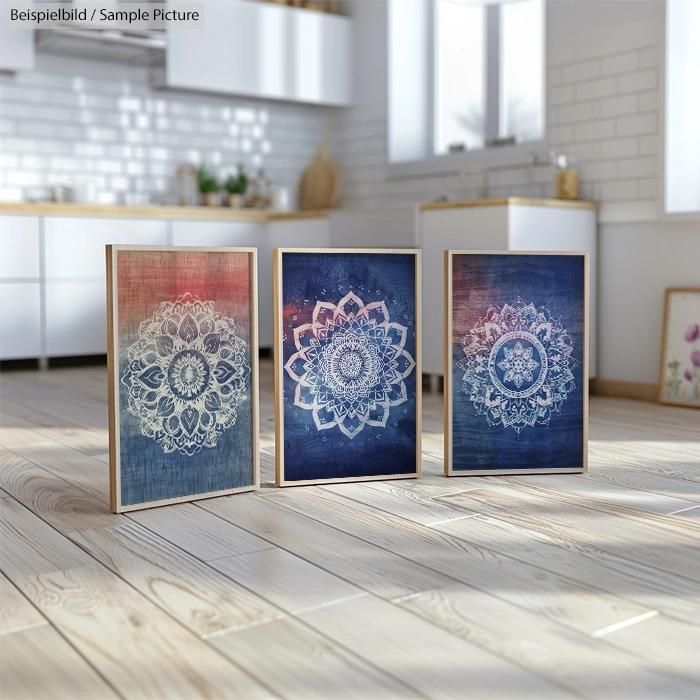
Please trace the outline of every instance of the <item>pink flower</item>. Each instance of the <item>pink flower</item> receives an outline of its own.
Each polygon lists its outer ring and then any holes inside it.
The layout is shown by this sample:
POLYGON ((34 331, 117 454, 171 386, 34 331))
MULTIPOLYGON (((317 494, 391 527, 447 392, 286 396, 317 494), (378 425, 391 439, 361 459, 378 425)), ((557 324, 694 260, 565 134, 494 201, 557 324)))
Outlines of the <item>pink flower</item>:
POLYGON ((689 326, 685 334, 685 339, 688 343, 692 343, 696 341, 700 335, 700 325, 694 324, 689 326))
POLYGON ((700 351, 696 350, 691 353, 690 357, 692 364, 696 367, 700 368, 700 351))
POLYGON ((689 382, 691 382, 693 377, 691 371, 688 369, 687 368, 684 372, 684 378, 689 382))

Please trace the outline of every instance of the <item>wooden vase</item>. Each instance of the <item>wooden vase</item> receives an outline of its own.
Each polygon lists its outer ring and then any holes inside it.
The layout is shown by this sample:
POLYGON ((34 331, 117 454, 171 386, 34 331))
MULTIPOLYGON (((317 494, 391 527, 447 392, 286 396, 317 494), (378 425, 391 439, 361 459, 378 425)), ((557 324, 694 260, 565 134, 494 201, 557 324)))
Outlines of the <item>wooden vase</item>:
POLYGON ((579 171, 572 169, 557 171, 555 175, 556 198, 560 199, 573 200, 578 199, 579 175, 579 171))

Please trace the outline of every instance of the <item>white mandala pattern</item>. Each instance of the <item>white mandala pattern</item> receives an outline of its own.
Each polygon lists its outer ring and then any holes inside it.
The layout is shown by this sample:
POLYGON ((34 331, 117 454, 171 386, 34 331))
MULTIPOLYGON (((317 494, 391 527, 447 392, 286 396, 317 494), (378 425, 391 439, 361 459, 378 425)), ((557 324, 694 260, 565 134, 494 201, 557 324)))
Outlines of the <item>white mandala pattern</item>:
POLYGON ((382 428, 386 426, 391 408, 408 400, 405 380, 415 369, 415 361, 404 348, 407 336, 407 327, 391 322, 385 301, 366 304, 357 296, 350 292, 336 305, 325 302, 317 302, 312 317, 312 322, 294 328, 294 339, 297 350, 286 363, 285 370, 296 383, 294 404, 303 409, 312 411, 314 422, 319 431, 336 427, 352 440, 368 425, 382 428))
POLYGON ((236 335, 234 320, 217 312, 214 301, 204 301, 187 292, 174 302, 162 302, 158 311, 140 324, 138 340, 127 349, 127 365, 120 380, 128 392, 128 411, 140 419, 141 434, 159 443, 165 453, 177 451, 189 457, 201 451, 203 447, 214 448, 222 432, 234 426, 238 408, 246 397, 246 380, 251 370, 246 355, 246 343, 236 335))
POLYGON ((559 412, 563 403, 576 387, 572 370, 580 364, 572 355, 574 341, 559 319, 552 318, 549 309, 524 303, 519 298, 515 305, 494 306, 489 308, 485 318, 481 318, 462 341, 464 356, 457 365, 464 371, 461 390, 468 394, 478 414, 485 415, 489 424, 511 427, 519 433, 525 428, 539 424, 548 425, 553 413, 559 412))

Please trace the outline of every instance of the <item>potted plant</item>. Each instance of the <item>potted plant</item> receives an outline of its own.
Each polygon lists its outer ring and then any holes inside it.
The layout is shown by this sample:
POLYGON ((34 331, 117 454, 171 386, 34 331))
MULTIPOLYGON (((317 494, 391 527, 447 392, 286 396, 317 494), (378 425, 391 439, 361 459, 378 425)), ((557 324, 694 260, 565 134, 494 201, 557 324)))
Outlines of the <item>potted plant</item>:
POLYGON ((230 207, 239 208, 243 205, 243 200, 248 184, 248 179, 243 165, 239 164, 237 175, 231 175, 226 181, 225 186, 228 193, 228 203, 230 207))
POLYGON ((219 184, 214 176, 202 165, 198 170, 197 174, 199 189, 203 196, 203 201, 205 206, 217 206, 219 203, 219 184))

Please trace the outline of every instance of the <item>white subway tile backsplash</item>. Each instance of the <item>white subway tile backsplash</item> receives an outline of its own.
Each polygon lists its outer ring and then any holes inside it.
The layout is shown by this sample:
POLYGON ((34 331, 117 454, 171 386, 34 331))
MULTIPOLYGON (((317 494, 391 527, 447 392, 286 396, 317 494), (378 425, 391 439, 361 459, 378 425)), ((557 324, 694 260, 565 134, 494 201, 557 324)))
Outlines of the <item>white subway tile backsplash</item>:
POLYGON ((658 163, 656 157, 644 157, 617 161, 617 176, 622 179, 627 178, 632 178, 655 177, 658 173, 658 163))
POLYGON ((617 118, 617 134, 621 136, 655 133, 657 129, 657 115, 654 113, 649 113, 633 116, 617 118))
POLYGON ((637 69, 639 64, 639 53, 635 50, 611 56, 604 57, 600 59, 600 70, 602 75, 616 75, 620 73, 624 73, 633 71, 637 69))
POLYGON ((601 116, 606 117, 631 114, 636 114, 638 106, 637 95, 624 95, 604 99, 600 101, 600 112, 601 116))
POLYGON ((580 176, 586 179, 599 181, 600 180, 613 180, 617 177, 616 164, 614 161, 602 161, 595 163, 588 163, 580 165, 580 176))
POLYGON ((604 159, 613 159, 632 156, 636 155, 638 151, 638 142, 636 138, 617 138, 615 139, 607 140, 600 142, 600 157, 604 159))
POLYGON ((619 93, 632 92, 636 92, 654 89, 657 87, 657 68, 650 69, 617 76, 617 88, 619 93))
POLYGON ((616 92, 616 81, 614 77, 607 77, 599 79, 587 81, 576 84, 574 87, 575 96, 576 100, 591 100, 614 95, 616 92))
POLYGON ((658 134, 652 134, 654 135, 640 136, 637 139, 637 145, 639 155, 649 155, 658 154, 660 147, 660 142, 661 136, 658 134))
POLYGON ((574 87, 571 85, 563 85, 563 86, 552 88, 549 92, 549 104, 554 106, 568 103, 574 101, 574 87))
POLYGON ((176 201, 175 172, 182 162, 205 163, 219 174, 232 171, 241 160, 251 172, 263 166, 275 184, 296 187, 301 170, 311 161, 323 137, 324 109, 297 105, 260 103, 249 99, 170 92, 154 92, 150 85, 148 68, 39 55, 35 72, 0 76, 0 99, 4 100, 0 115, 0 147, 4 156, 0 163, 0 177, 9 182, 6 192, 13 197, 24 187, 89 178, 100 178, 100 200, 139 203, 176 201))
POLYGON ((655 68, 661 65, 661 53, 659 47, 656 46, 652 47, 647 47, 639 50, 639 68, 655 68))
POLYGON ((561 68, 561 83, 573 83, 581 81, 593 79, 600 75, 600 64, 599 60, 589 60, 566 65, 561 68))
POLYGON ((641 179, 637 181, 637 197, 641 199, 656 199, 659 195, 659 180, 656 178, 650 178, 648 179, 641 179))
POLYGON ((628 200, 635 199, 637 190, 636 184, 636 180, 621 181, 619 180, 600 184, 601 188, 602 197, 607 200, 628 200))
POLYGON ((555 109, 555 113, 553 123, 568 123, 586 121, 599 117, 599 105, 595 102, 584 102, 576 104, 563 106, 555 109))
POLYGON ((607 119, 609 120, 598 120, 576 125, 574 132, 574 141, 599 140, 609 138, 615 135, 615 120, 607 119))
POLYGON ((653 91, 645 92, 637 94, 638 102, 638 108, 640 112, 658 111, 659 107, 659 92, 655 90, 653 91))

